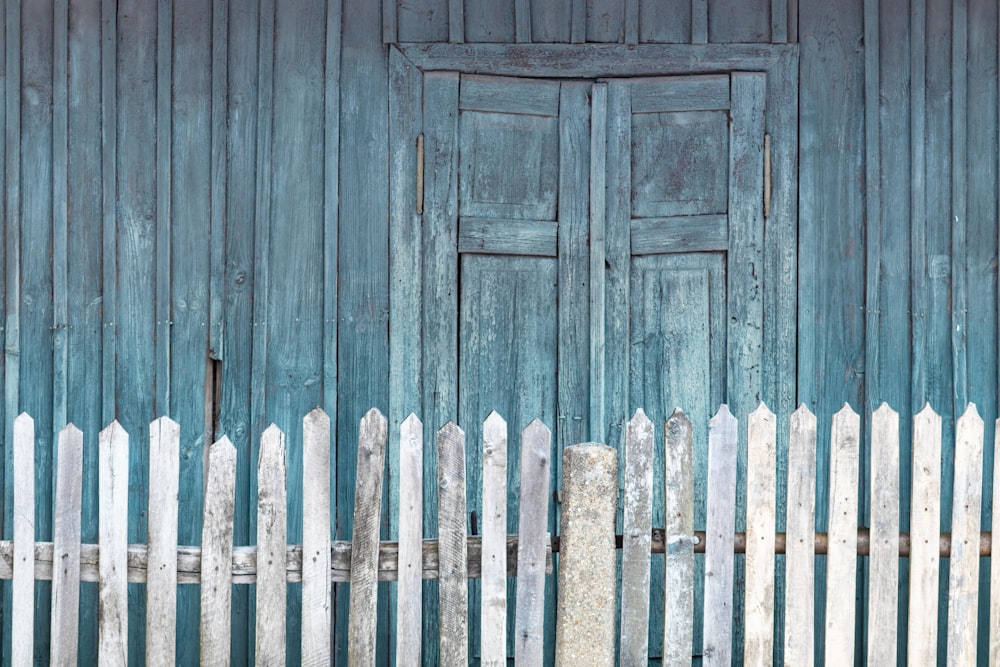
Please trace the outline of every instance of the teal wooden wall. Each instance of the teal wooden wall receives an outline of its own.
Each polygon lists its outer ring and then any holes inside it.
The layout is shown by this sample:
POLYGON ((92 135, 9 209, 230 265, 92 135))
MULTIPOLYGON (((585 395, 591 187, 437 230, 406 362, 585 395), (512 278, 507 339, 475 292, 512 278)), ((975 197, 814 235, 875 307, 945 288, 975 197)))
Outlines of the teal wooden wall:
MULTIPOLYGON (((799 50, 798 226, 766 257, 767 289, 779 324, 765 331, 764 396, 780 413, 799 402, 826 416, 846 401, 861 412, 887 401, 905 416, 928 401, 944 416, 947 435, 967 399, 977 402, 991 439, 998 398, 998 13, 996 0, 711 0, 704 16, 692 11, 697 2, 589 1, 384 0, 254 0, 234 4, 220 0, 5 0, 0 3, 0 150, 2 318, 3 442, 9 444, 12 418, 24 410, 37 422, 38 539, 51 539, 54 432, 70 420, 86 432, 83 539, 96 542, 96 432, 115 417, 133 434, 130 540, 145 539, 145 430, 149 420, 166 413, 182 425, 181 542, 198 542, 203 445, 225 432, 239 449, 237 541, 255 542, 252 507, 257 446, 251 437, 273 421, 289 433, 290 489, 300 488, 300 417, 319 404, 333 416, 337 433, 333 538, 349 537, 357 420, 368 407, 390 408, 390 236, 389 49, 383 42, 597 42, 685 43, 700 35, 709 43, 796 42, 799 50)), ((236 588, 236 625, 253 635, 252 591, 236 588)), ((10 447, 3 447, 3 537, 10 538, 10 447)), ((133 659, 143 654, 142 614, 131 618, 133 659)), ((819 525, 824 526, 826 462, 819 461, 819 525)), ((37 615, 48 616, 48 584, 39 583, 37 615)), ((189 663, 196 661, 194 642, 182 641, 177 654, 189 663)), ((250 639, 234 643, 234 663, 245 663, 250 639)), ((39 626, 36 657, 47 660, 45 628, 39 626)), ((95 636, 95 614, 83 614, 83 634, 95 636)), ((82 642, 82 661, 93 662, 96 641, 82 642)), ((82 604, 96 606, 96 588, 85 583, 82 604)), ((338 627, 343 628, 347 597, 337 595, 338 627)), ((182 610, 198 607, 192 590, 183 591, 182 610)), ((134 586, 130 600, 141 609, 143 588, 134 586)), ((906 483, 909 454, 906 444, 900 458, 906 483)), ((288 538, 299 540, 300 526, 292 519, 288 538)), ((198 626, 188 620, 182 632, 194 638, 198 626)), ((290 646, 296 646, 298 626, 289 623, 290 646)), ((388 587, 382 587, 380 610, 388 608, 388 587)))

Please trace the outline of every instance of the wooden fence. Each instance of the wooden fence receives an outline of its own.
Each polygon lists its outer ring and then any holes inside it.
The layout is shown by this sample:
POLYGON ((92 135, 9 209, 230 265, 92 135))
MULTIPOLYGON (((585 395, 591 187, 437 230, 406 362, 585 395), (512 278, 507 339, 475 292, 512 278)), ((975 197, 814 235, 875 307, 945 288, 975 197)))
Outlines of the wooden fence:
MULTIPOLYGON (((13 422, 14 504, 13 541, 0 542, 0 578, 12 579, 12 665, 32 664, 34 580, 52 580, 51 664, 76 664, 80 581, 99 582, 99 655, 102 664, 125 664, 128 627, 127 582, 146 582, 147 663, 174 663, 177 584, 200 583, 202 663, 229 664, 232 584, 256 584, 256 659, 259 664, 284 664, 286 613, 301 613, 303 664, 330 662, 331 583, 350 581, 349 663, 374 665, 378 581, 397 580, 396 659, 401 666, 421 663, 422 579, 438 579, 441 665, 468 665, 468 578, 481 578, 481 645, 476 648, 484 665, 507 664, 507 614, 514 615, 514 656, 518 665, 542 665, 545 588, 552 587, 552 552, 562 550, 557 642, 579 642, 567 628, 581 619, 572 599, 574 568, 604 561, 616 538, 613 520, 571 531, 567 523, 576 497, 601 506, 586 515, 618 517, 618 493, 588 494, 589 475, 572 474, 574 446, 565 452, 563 536, 548 535, 550 431, 536 419, 521 434, 518 536, 507 535, 507 426, 495 412, 482 425, 482 537, 466 535, 466 443, 463 431, 451 422, 437 433, 439 535, 431 541, 422 536, 423 427, 414 415, 400 424, 399 542, 379 542, 383 474, 388 435, 385 417, 372 409, 360 423, 353 541, 330 542, 330 429, 328 416, 316 409, 303 419, 303 544, 286 544, 285 435, 273 425, 261 435, 256 548, 232 546, 236 451, 225 436, 210 447, 201 547, 177 546, 179 428, 165 417, 150 424, 148 545, 127 544, 128 436, 116 421, 99 433, 99 545, 80 544, 83 433, 71 425, 59 432, 53 543, 34 542, 34 424, 23 414, 13 422), (287 581, 302 581, 302 609, 285 609, 287 581), (507 577, 516 575, 516 608, 507 612, 507 577), (576 537, 589 529, 610 540, 576 537)), ((613 564, 581 573, 589 590, 620 590, 620 621, 615 621, 615 600, 598 601, 612 611, 584 619, 601 625, 582 646, 557 646, 557 661, 608 664, 597 637, 606 632, 623 665, 648 664, 651 553, 664 553, 663 665, 691 665, 694 623, 702 622, 704 664, 770 664, 779 641, 786 664, 809 665, 820 652, 828 665, 853 664, 857 627, 855 594, 858 556, 867 555, 869 580, 867 623, 869 664, 896 664, 896 636, 905 633, 909 664, 935 664, 941 644, 951 665, 1000 661, 1000 568, 991 568, 988 628, 978 629, 980 556, 991 555, 991 535, 981 531, 984 425, 972 404, 956 424, 951 535, 940 534, 942 422, 928 406, 913 419, 910 533, 900 533, 899 416, 885 405, 871 414, 870 481, 871 511, 867 527, 858 528, 861 417, 846 407, 833 416, 830 442, 828 533, 815 533, 816 418, 803 407, 789 417, 785 534, 777 531, 777 418, 763 404, 747 418, 746 498, 736 498, 738 424, 724 405, 709 423, 708 443, 694 443, 689 418, 676 411, 664 425, 665 470, 653 471, 655 428, 640 409, 628 424, 622 456, 623 497, 620 581, 613 564), (694 531, 694 446, 708 450, 706 526, 694 531), (824 645, 817 650, 814 629, 814 562, 818 552, 827 556, 824 645), (908 627, 897 627, 899 556, 909 557, 908 627), (733 649, 733 596, 744 596, 743 646, 733 649), (666 526, 651 526, 654 479, 663 484, 666 526), (785 553, 785 597, 775 600, 776 553, 785 553), (946 600, 938 600, 940 557, 951 558, 946 600), (745 553, 745 585, 734 587, 735 553, 745 553), (736 504, 746 501, 746 533, 735 533, 736 504), (775 605, 785 605, 784 637, 775 637, 775 605), (937 613, 947 607, 947 637, 939 642, 937 613), (977 655, 977 633, 989 632, 989 655, 977 655), (696 619, 694 589, 704 586, 704 615, 696 619), (695 581, 695 552, 704 552, 704 581, 695 581)), ((618 455, 584 459, 616 479, 618 455)), ((993 506, 1000 504, 1000 485, 993 485, 993 506)))

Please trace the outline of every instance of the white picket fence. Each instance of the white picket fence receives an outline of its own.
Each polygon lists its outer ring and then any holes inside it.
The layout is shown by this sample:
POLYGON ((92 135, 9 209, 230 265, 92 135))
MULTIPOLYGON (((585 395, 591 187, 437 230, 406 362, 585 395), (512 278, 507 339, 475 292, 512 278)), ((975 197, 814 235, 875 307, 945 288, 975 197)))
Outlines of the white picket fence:
MULTIPOLYGON (((537 419, 521 432, 518 536, 507 535, 507 425, 494 412, 483 425, 482 450, 482 537, 466 535, 466 443, 463 431, 451 422, 437 432, 438 536, 427 540, 422 533, 423 426, 414 415, 399 426, 399 543, 379 541, 382 489, 388 436, 386 419, 373 409, 360 422, 353 542, 330 542, 330 425, 318 408, 303 419, 303 544, 290 546, 286 541, 285 435, 273 425, 262 434, 258 472, 257 546, 233 548, 236 451, 225 436, 210 447, 201 547, 177 545, 179 427, 166 417, 150 424, 148 545, 127 544, 128 436, 116 421, 99 433, 99 545, 81 544, 83 434, 71 424, 58 434, 54 542, 34 542, 34 423, 24 414, 13 424, 14 498, 13 541, 0 541, 0 578, 13 579, 12 665, 32 664, 34 580, 52 579, 51 663, 76 665, 80 581, 99 584, 99 652, 101 664, 125 664, 128 631, 127 582, 146 583, 147 663, 174 663, 177 585, 200 583, 202 663, 229 664, 232 584, 256 584, 256 659, 259 664, 284 664, 286 612, 301 613, 303 664, 330 663, 331 585, 350 580, 349 663, 375 664, 377 582, 397 580, 396 664, 420 665, 423 618, 421 579, 439 580, 440 665, 468 665, 468 578, 481 578, 481 645, 475 648, 484 664, 507 664, 507 615, 514 615, 516 664, 542 665, 545 589, 551 582, 553 544, 566 555, 559 583, 573 581, 568 568, 610 562, 583 573, 596 590, 621 591, 620 626, 612 610, 585 646, 557 647, 557 658, 582 650, 598 663, 615 656, 600 655, 599 636, 606 632, 623 665, 648 663, 651 552, 665 552, 663 665, 691 665, 694 623, 702 623, 704 664, 771 665, 775 642, 782 642, 786 664, 812 665, 814 653, 814 555, 826 553, 825 640, 821 650, 827 665, 853 664, 857 626, 855 597, 858 556, 867 555, 869 581, 867 621, 869 664, 896 664, 896 636, 905 632, 909 664, 937 663, 939 608, 948 608, 948 664, 969 665, 1000 660, 1000 567, 991 568, 988 629, 978 629, 980 555, 991 555, 991 534, 981 532, 984 424, 971 404, 955 427, 952 534, 940 534, 942 422, 928 406, 913 419, 910 533, 900 533, 899 416, 885 405, 871 414, 870 515, 867 527, 858 527, 860 419, 848 406, 833 416, 830 442, 828 533, 815 532, 816 418, 803 407, 790 416, 786 480, 776 479, 777 419, 763 404, 747 418, 746 498, 736 498, 738 423, 724 405, 709 423, 708 454, 706 526, 695 532, 694 444, 690 420, 678 411, 664 425, 665 470, 653 471, 655 427, 640 410, 628 424, 622 454, 624 492, 621 579, 605 553, 581 553, 615 544, 614 521, 590 527, 611 540, 578 540, 572 531, 553 539, 547 532, 551 435, 537 419), (908 627, 897 627, 899 556, 909 557, 908 627), (653 483, 663 484, 666 526, 651 526, 653 483), (743 644, 733 656, 733 601, 743 595, 743 644), (302 581, 302 609, 286 610, 286 581, 302 581), (785 599, 775 600, 776 553, 785 553, 785 599), (786 482, 786 533, 776 533, 778 486, 786 482), (938 600, 940 557, 950 558, 947 600, 938 600), (745 586, 735 590, 733 572, 736 551, 745 552, 745 586), (746 502, 746 533, 735 533, 736 503, 746 502), (775 605, 784 605, 784 637, 774 637, 775 605), (507 610, 507 578, 516 575, 516 608, 507 610), (704 615, 695 619, 694 587, 704 586, 704 615), (978 632, 989 632, 990 655, 976 655, 978 632), (695 553, 704 551, 704 582, 695 582, 695 553)), ((562 628, 578 616, 561 589, 557 623, 562 628)), ((579 489, 564 488, 563 518, 570 516, 579 489)), ((618 493, 595 500, 617 516, 618 493)), ((607 463, 610 480, 617 476, 617 455, 607 463)), ((572 632, 557 631, 558 641, 576 641, 572 632)), ((995 484, 993 504, 1000 507, 1000 484, 995 484)))

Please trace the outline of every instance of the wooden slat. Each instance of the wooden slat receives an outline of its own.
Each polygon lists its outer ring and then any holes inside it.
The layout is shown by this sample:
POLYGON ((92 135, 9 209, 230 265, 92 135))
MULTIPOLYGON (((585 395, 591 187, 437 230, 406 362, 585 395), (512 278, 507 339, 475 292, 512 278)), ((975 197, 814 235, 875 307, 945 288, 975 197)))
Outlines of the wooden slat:
POLYGON ((898 623, 897 619, 898 601, 900 494, 899 445, 899 419, 897 413, 884 403, 872 415, 870 474, 871 502, 870 519, 869 597, 868 637, 881 639, 868 642, 868 664, 896 664, 898 623))
POLYGON ((682 216, 667 218, 647 218, 632 220, 631 225, 631 251, 633 255, 690 252, 716 252, 728 250, 729 240, 728 217, 723 215, 706 215, 702 216, 682 216))
POLYGON ((33 661, 35 558, 34 554, 35 526, 34 516, 35 504, 34 473, 35 436, 34 421, 27 413, 22 413, 14 420, 12 449, 13 465, 13 538, 12 593, 11 614, 19 621, 11 624, 11 664, 19 667, 31 665, 33 661))
POLYGON ((514 0, 514 6, 515 28, 515 40, 519 43, 527 43, 532 41, 531 10, 531 0, 514 0))
POLYGON ((464 0, 448 0, 448 11, 449 21, 448 40, 452 43, 461 43, 465 41, 464 32, 464 0))
POLYGON ((847 404, 834 415, 831 430, 829 495, 830 501, 828 517, 829 544, 827 558, 825 664, 852 664, 854 657, 855 631, 855 595, 857 556, 858 485, 860 422, 859 417, 847 404))
POLYGON ((82 484, 83 433, 71 423, 59 432, 56 483, 54 538, 53 547, 56 566, 53 570, 51 632, 51 665, 73 665, 77 664, 80 575, 82 484))
POLYGON ((287 522, 286 517, 286 478, 285 435, 273 424, 262 433, 258 464, 257 569, 255 657, 257 665, 285 665, 286 607, 285 560, 287 522))
POLYGON ((814 663, 814 574, 816 454, 817 424, 814 415, 803 404, 791 415, 787 475, 786 526, 787 533, 785 566, 786 584, 784 604, 786 617, 795 620, 785 624, 784 658, 787 663, 809 667, 814 663))
POLYGON ((200 587, 201 602, 200 611, 200 657, 202 665, 230 665, 230 654, 233 544, 234 496, 236 477, 236 450, 227 437, 224 436, 210 447, 206 484, 202 533, 201 567, 204 571, 200 587))
POLYGON ((640 21, 639 0, 625 0, 624 5, 624 39, 626 45, 637 45, 639 42, 640 21))
MULTIPOLYGON (((989 636, 989 664, 994 665, 1000 664, 1000 567, 991 567, 990 572, 989 636)), ((993 461, 993 485, 992 497, 993 507, 1000 508, 1000 486, 997 482, 1000 478, 1000 419, 997 419, 994 426, 993 461)), ((1000 535, 1000 511, 993 511, 991 525, 992 534, 1000 535)))
POLYGON ((542 667, 544 655, 544 628, 546 552, 550 545, 548 526, 548 508, 549 504, 551 431, 536 418, 521 433, 521 463, 519 493, 516 601, 515 624, 515 663, 529 667, 542 667))
POLYGON ((128 661, 128 580, 128 459, 129 437, 118 422, 114 421, 101 432, 99 438, 99 545, 102 556, 99 561, 100 580, 99 595, 98 658, 102 665, 126 665, 128 661))
POLYGON ((950 85, 951 99, 951 207, 950 211, 951 253, 950 297, 953 404, 953 414, 957 415, 968 401, 968 303, 969 299, 967 259, 968 249, 968 124, 968 28, 968 0, 954 0, 950 3, 952 20, 951 59, 952 68, 950 85))
POLYGON ((707 665, 730 665, 732 660, 733 574, 734 565, 733 532, 735 527, 737 422, 726 405, 722 405, 709 423, 706 536, 705 556, 704 633, 703 661, 707 665))
POLYGON ((492 254, 506 254, 556 257, 557 251, 558 223, 550 221, 533 221, 462 218, 460 222, 458 242, 458 252, 470 252, 492 254))
POLYGON ((914 417, 910 525, 911 546, 907 653, 910 664, 935 664, 937 651, 939 555, 937 545, 940 526, 941 454, 941 418, 928 405, 914 417))
MULTIPOLYGON (((153 342, 155 365, 154 413, 164 414, 170 410, 170 376, 172 348, 172 305, 173 259, 171 250, 173 176, 172 161, 174 149, 172 138, 174 124, 172 99, 174 91, 173 70, 173 6, 168 0, 157 0, 155 24, 155 120, 149 119, 155 130, 154 156, 156 169, 150 175, 155 186, 154 251, 155 255, 153 275, 155 331, 153 342)), ((147 644, 152 635, 147 624, 147 644)), ((136 236, 148 236, 136 230, 136 236)), ((147 658, 154 656, 147 650, 147 658)), ((168 656, 173 658, 173 650, 168 656)))
POLYGON ((708 40, 708 4, 707 0, 691 0, 691 44, 706 44, 708 40))
POLYGON ((954 453, 954 480, 951 525, 952 537, 949 573, 947 650, 948 664, 960 667, 970 667, 977 664, 977 629, 979 573, 980 560, 979 551, 980 519, 981 515, 984 424, 974 404, 969 404, 956 426, 954 453))
POLYGON ((631 81, 632 113, 658 113, 666 111, 701 111, 730 109, 731 103, 730 82, 729 75, 697 75, 693 76, 659 77, 648 79, 639 78, 631 81))
MULTIPOLYGON (((101 154, 101 197, 102 219, 101 231, 102 261, 102 306, 101 417, 102 423, 109 423, 116 418, 116 350, 118 305, 117 198, 117 134, 118 105, 117 66, 117 39, 108 39, 108 35, 117 35, 117 2, 113 0, 101 0, 101 120, 103 144, 101 154)), ((6 373, 10 373, 9 361, 6 373)))
POLYGON ((422 580, 423 470, 423 454, 422 423, 412 412, 400 426, 399 469, 399 503, 398 507, 399 563, 396 628, 396 664, 402 667, 414 667, 421 664, 422 617, 422 580))
POLYGON ((744 665, 770 665, 773 659, 774 593, 774 546, 776 522, 776 417, 762 402, 759 407, 748 416, 746 527, 746 561, 744 665))
POLYGON ((770 4, 771 6, 771 43, 783 43, 788 41, 788 6, 789 0, 772 0, 770 4))
POLYGON ((466 522, 465 457, 465 436, 463 431, 451 421, 437 433, 438 462, 438 522, 439 544, 440 636, 440 664, 446 666, 465 666, 468 661, 468 638, 467 615, 468 609, 466 522))
POLYGON ((507 515, 507 424, 499 414, 492 412, 483 423, 482 486, 482 572, 481 595, 481 632, 480 660, 482 665, 503 666, 507 665, 507 578, 506 547, 507 515))
POLYGON ((387 420, 373 408, 364 416, 359 427, 357 469, 353 523, 351 571, 350 607, 348 647, 348 661, 356 665, 371 665, 375 662, 377 609, 377 561, 387 430, 387 420))
POLYGON ((310 665, 326 665, 330 663, 331 613, 330 525, 331 509, 330 467, 331 441, 330 419, 322 409, 316 408, 303 419, 303 477, 302 496, 303 500, 302 561, 302 663, 310 665))
MULTIPOLYGON (((229 4, 222 0, 213 0, 211 14, 211 111, 211 152, 210 214, 211 262, 209 286, 209 356, 214 359, 221 359, 223 344, 223 334, 226 261, 225 244, 226 212, 228 204, 228 181, 227 177, 228 147, 227 123, 228 119, 229 23, 228 10, 229 4)), ((207 447, 204 456, 207 464, 207 447)))
MULTIPOLYGON (((608 113, 607 103, 608 87, 605 83, 594 84, 591 94, 591 130, 590 153, 589 209, 590 223, 589 236, 590 320, 589 325, 590 359, 602 359, 604 353, 606 328, 605 287, 605 252, 607 155, 608 113)), ((597 434, 605 434, 605 363, 591 363, 590 368, 590 401, 589 420, 591 432, 597 434)))
POLYGON ((653 424, 642 410, 638 409, 626 426, 624 464, 623 543, 622 548, 620 654, 621 665, 648 665, 648 643, 650 596, 650 549, 652 518, 653 448, 653 424))
POLYGON ((382 0, 382 42, 389 44, 397 42, 398 27, 397 0, 382 0))
POLYGON ((693 648, 694 592, 694 493, 693 428, 688 416, 676 409, 666 422, 665 445, 665 541, 668 546, 665 561, 665 586, 663 656, 663 667, 679 667, 690 665, 693 648))
POLYGON ((68 334, 70 311, 69 276, 69 191, 68 187, 69 141, 68 117, 69 113, 68 67, 69 55, 68 0, 53 0, 52 29, 53 44, 52 63, 52 144, 51 148, 52 200, 52 345, 53 351, 52 382, 53 404, 52 423, 63 424, 68 422, 68 391, 69 355, 68 334))
POLYGON ((177 561, 176 557, 178 522, 179 448, 179 425, 168 418, 162 417, 149 425, 149 462, 148 557, 149 561, 146 606, 146 659, 149 664, 170 664, 175 662, 177 581, 177 561))

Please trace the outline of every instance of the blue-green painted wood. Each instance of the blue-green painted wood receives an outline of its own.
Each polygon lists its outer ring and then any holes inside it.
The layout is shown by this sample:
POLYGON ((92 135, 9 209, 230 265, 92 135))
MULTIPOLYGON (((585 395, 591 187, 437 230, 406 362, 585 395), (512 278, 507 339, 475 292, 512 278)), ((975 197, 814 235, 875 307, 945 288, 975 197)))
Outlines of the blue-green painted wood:
MULTIPOLYGON (((246 11, 230 13, 226 18, 229 36, 227 105, 226 156, 226 216, 223 243, 225 259, 224 276, 222 356, 218 424, 214 439, 226 434, 237 449, 234 543, 238 545, 254 543, 257 539, 251 529, 251 516, 255 516, 256 503, 250 497, 250 480, 256 476, 256 470, 251 468, 251 402, 253 341, 259 330, 254 324, 253 298, 256 279, 254 256, 255 239, 258 82, 257 49, 258 13, 256 5, 250 5, 246 11)), ((245 638, 246 629, 254 624, 248 614, 250 587, 235 586, 232 593, 232 657, 234 665, 248 662, 248 643, 245 638)))
POLYGON ((569 42, 571 35, 572 12, 573 4, 572 0, 552 0, 542 1, 534 0, 530 3, 531 41, 536 43, 557 42, 569 42))
POLYGON ((782 0, 708 0, 708 41, 712 43, 765 43, 771 41, 771 4, 782 2, 782 0))
MULTIPOLYGON (((21 7, 20 26, 21 87, 19 120, 20 144, 16 172, 8 172, 8 179, 19 179, 19 208, 11 219, 20 221, 20 246, 17 250, 20 274, 14 277, 21 284, 18 291, 19 361, 22 372, 15 378, 17 382, 18 409, 38 414, 35 459, 36 508, 35 517, 36 540, 51 539, 53 529, 52 504, 55 449, 52 384, 54 370, 52 329, 54 312, 53 293, 52 161, 53 85, 53 2, 38 2, 21 7), (24 170, 33 166, 40 169, 29 176, 24 170)), ((36 585, 36 617, 49 619, 51 584, 36 585)), ((48 660, 48 632, 47 627, 35 632, 35 655, 48 660)))
POLYGON ((398 42, 448 42, 448 0, 421 0, 417 2, 408 2, 402 3, 392 0, 396 7, 397 15, 397 28, 398 42))
MULTIPOLYGON (((4 350, 0 357, 0 384, 3 388, 2 411, 0 415, 0 430, 5 442, 12 442, 12 421, 6 417, 12 413, 9 403, 7 371, 7 353, 9 340, 7 330, 10 312, 7 307, 9 286, 7 279, 8 255, 10 247, 8 241, 13 225, 7 224, 10 219, 8 174, 13 172, 7 167, 9 132, 7 124, 9 95, 8 88, 10 78, 7 72, 8 51, 12 49, 8 32, 8 5, 4 1, 0 6, 0 33, 5 37, 5 44, 0 49, 0 191, 4 200, 0 203, 0 246, 4 252, 0 253, 0 276, 4 276, 4 286, 0 291, 0 338, 4 344, 4 350)), ((11 447, 4 447, 3 464, 0 475, 2 507, 0 511, 0 529, 5 537, 12 535, 11 522, 13 513, 12 502, 12 485, 8 483, 7 468, 12 462, 11 447)), ((5 587, 0 593, 0 628, 4 627, 11 610, 11 587, 5 587)), ((10 655, 10 633, 0 630, 0 661, 10 655)))
POLYGON ((625 20, 624 11, 625 3, 618 0, 586 0, 586 42, 602 42, 619 43, 624 40, 625 20))
MULTIPOLYGON (((373 406, 387 411, 388 399, 389 226, 388 221, 388 50, 381 42, 381 7, 375 1, 346 4, 343 14, 340 103, 341 137, 339 159, 344 168, 339 170, 340 188, 338 314, 338 386, 344 389, 337 398, 337 458, 338 478, 337 501, 339 539, 348 539, 352 520, 355 459, 358 423, 362 415, 373 406)), ((388 588, 381 585, 379 603, 378 664, 385 664, 388 659, 387 622, 388 588)), ((346 659, 345 625, 347 596, 337 592, 337 660, 346 659)), ((387 535, 389 526, 383 512, 383 529, 387 535)))
POLYGON ((690 43, 691 36, 692 2, 688 0, 679 0, 669 3, 669 9, 664 7, 664 3, 653 0, 639 0, 638 4, 639 16, 639 43, 690 43))
POLYGON ((477 43, 492 42, 498 42, 511 43, 516 41, 515 0, 458 0, 458 4, 464 5, 464 39, 460 40, 451 39, 451 41, 464 41, 477 43))

